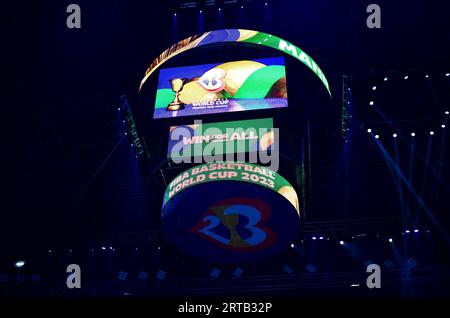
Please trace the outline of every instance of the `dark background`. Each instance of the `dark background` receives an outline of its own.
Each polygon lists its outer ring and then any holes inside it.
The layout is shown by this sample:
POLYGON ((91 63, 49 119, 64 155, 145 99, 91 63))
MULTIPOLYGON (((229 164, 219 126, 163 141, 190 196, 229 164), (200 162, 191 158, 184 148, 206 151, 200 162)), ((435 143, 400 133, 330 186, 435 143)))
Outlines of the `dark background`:
MULTIPOLYGON (((412 130, 418 134, 415 144, 418 157, 426 158, 430 129, 438 130, 445 119, 444 111, 450 108, 450 78, 443 75, 450 71, 449 14, 447 1, 376 1, 381 6, 382 29, 366 28, 366 8, 372 1, 301 1, 272 0, 266 8, 263 1, 245 2, 243 11, 237 6, 224 6, 219 16, 216 8, 203 10, 203 23, 199 22, 198 9, 179 10, 176 2, 107 0, 101 1, 77 1, 81 8, 82 29, 67 29, 66 24, 68 1, 19 2, 4 6, 2 52, 4 122, 7 132, 2 153, 2 191, 0 229, 0 249, 8 261, 39 250, 88 248, 112 241, 115 233, 138 231, 159 230, 159 211, 164 187, 158 176, 149 178, 149 171, 156 169, 166 150, 165 146, 149 148, 151 158, 143 170, 130 151, 129 142, 121 143, 112 155, 108 156, 124 133, 118 108, 120 95, 128 95, 141 132, 151 145, 154 130, 170 123, 152 121, 152 96, 149 88, 147 104, 136 97, 139 82, 153 59, 175 42, 193 34, 221 28, 246 28, 274 34, 302 48, 319 64, 329 81, 333 95, 331 101, 317 79, 298 61, 286 56, 290 112, 281 111, 274 123, 290 132, 301 122, 303 128, 308 116, 312 127, 312 152, 310 198, 311 204, 306 216, 304 230, 338 220, 348 224, 355 220, 379 218, 378 224, 386 224, 387 220, 414 216, 415 224, 430 227, 430 212, 420 207, 413 195, 406 194, 409 204, 401 204, 392 175, 374 140, 365 131, 369 127, 380 133, 387 150, 393 152, 392 133, 399 131, 407 139, 412 130), (350 147, 341 137, 342 78, 343 74, 352 76, 353 94, 350 147), (367 105, 373 98, 387 119, 367 105), (432 76, 432 84, 424 79, 425 74, 432 76), (377 84, 376 96, 370 88, 377 84), (406 73, 410 78, 407 83, 403 79, 406 73)), ((423 161, 414 157, 411 180, 439 223, 432 226, 444 241, 448 221, 449 201, 448 136, 441 131, 439 148, 429 156, 434 172, 428 180, 423 178, 423 161)), ((265 57, 278 54, 272 50, 226 47, 193 51, 170 62, 167 66, 200 64, 244 57, 265 57)), ((399 144, 404 172, 409 170, 410 141, 399 144)), ((286 156, 297 157, 296 138, 288 134, 284 147, 286 156)), ((165 131, 158 140, 163 146, 168 136, 165 131)), ((443 244, 444 254, 448 255, 448 245, 443 244)))

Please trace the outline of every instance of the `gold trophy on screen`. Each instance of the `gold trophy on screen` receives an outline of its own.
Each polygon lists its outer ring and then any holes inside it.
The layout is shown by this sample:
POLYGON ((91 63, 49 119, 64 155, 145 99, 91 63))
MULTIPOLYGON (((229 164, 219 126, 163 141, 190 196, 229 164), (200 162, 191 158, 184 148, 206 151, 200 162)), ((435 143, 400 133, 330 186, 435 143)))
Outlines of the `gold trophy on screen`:
POLYGON ((173 101, 167 106, 166 111, 175 111, 179 110, 184 109, 184 103, 180 101, 179 97, 180 93, 182 90, 184 85, 187 81, 189 79, 185 78, 176 78, 170 80, 171 85, 172 89, 175 93, 175 97, 173 101))

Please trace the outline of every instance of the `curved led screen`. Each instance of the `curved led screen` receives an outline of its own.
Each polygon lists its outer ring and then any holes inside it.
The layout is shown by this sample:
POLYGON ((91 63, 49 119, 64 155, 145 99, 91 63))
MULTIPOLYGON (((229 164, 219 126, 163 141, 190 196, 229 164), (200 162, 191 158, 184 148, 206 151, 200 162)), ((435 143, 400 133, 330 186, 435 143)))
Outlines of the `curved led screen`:
POLYGON ((246 163, 214 163, 196 166, 179 175, 168 185, 164 198, 162 214, 162 224, 166 237, 176 246, 188 254, 209 260, 224 263, 249 262, 273 256, 285 249, 296 239, 299 231, 299 206, 296 192, 282 176, 264 167, 246 163))
POLYGON ((195 35, 187 38, 173 45, 158 56, 147 69, 144 77, 141 81, 139 91, 153 72, 166 61, 175 56, 192 48, 215 44, 232 42, 237 43, 245 43, 270 47, 281 51, 297 59, 307 66, 320 80, 331 96, 331 93, 327 79, 321 69, 313 59, 300 48, 279 37, 266 33, 257 31, 242 29, 226 29, 206 32, 199 36, 195 35))

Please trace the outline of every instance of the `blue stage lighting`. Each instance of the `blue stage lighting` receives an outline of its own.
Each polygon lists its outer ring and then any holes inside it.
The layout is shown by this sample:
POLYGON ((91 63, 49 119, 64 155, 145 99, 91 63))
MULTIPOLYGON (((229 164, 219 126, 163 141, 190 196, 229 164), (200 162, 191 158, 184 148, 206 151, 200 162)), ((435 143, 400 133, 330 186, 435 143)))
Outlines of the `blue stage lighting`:
POLYGON ((126 281, 128 277, 128 273, 123 271, 121 271, 118 273, 118 277, 117 277, 119 280, 126 281))
POLYGON ((379 139, 380 136, 378 134, 374 136, 376 138, 374 139, 379 139))
POLYGON ((420 230, 416 229, 415 228, 414 233, 418 233, 419 231, 420 230))

